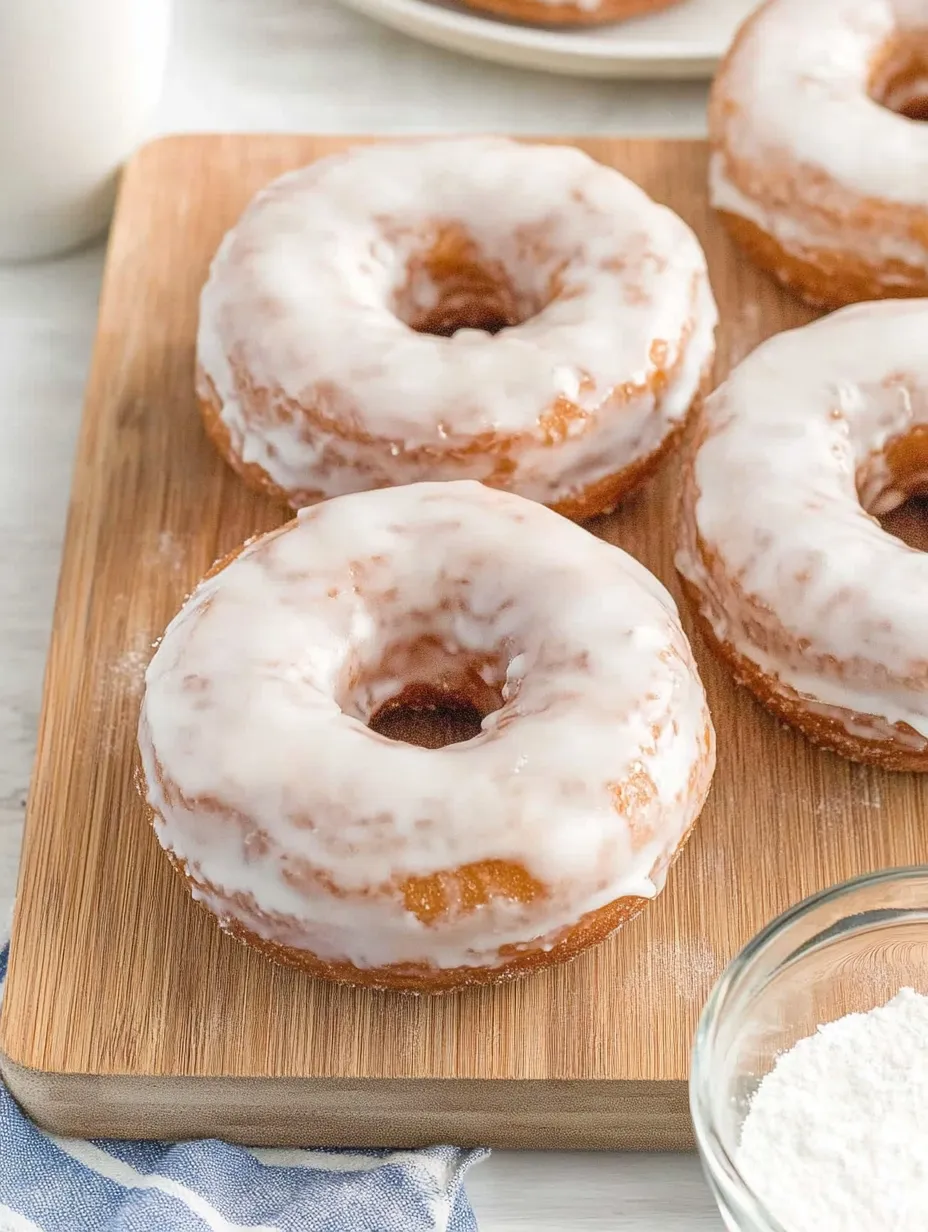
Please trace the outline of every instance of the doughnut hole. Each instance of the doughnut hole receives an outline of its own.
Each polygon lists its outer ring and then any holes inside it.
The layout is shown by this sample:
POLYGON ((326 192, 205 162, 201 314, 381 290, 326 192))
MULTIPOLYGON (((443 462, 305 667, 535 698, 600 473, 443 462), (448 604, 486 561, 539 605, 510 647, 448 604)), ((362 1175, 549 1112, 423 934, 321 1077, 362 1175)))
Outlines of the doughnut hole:
POLYGON ((376 662, 357 666, 339 702, 343 710, 365 723, 371 730, 389 739, 435 750, 480 736, 484 719, 504 707, 503 691, 509 659, 508 654, 475 652, 444 643, 434 636, 426 635, 389 645, 376 662))
POLYGON ((890 441, 882 452, 872 458, 858 478, 858 493, 864 509, 879 521, 884 530, 916 550, 928 552, 928 426, 918 426, 911 431, 890 441))
POLYGON ((912 121, 928 121, 928 30, 910 29, 898 33, 884 45, 877 57, 871 71, 868 93, 876 103, 912 121))
POLYGON ((370 729, 391 740, 413 744, 423 748, 436 749, 471 740, 481 733, 483 719, 502 705, 502 697, 494 699, 495 704, 479 705, 468 695, 454 692, 430 683, 405 685, 400 694, 381 705, 368 722, 370 729))
POLYGON ((425 244, 412 252, 407 261, 405 282, 395 291, 393 307, 396 316, 416 332, 447 337, 462 329, 478 330, 493 335, 506 328, 520 324, 534 316, 553 298, 553 294, 523 284, 502 261, 484 254, 475 240, 460 223, 446 223, 434 229, 425 244))

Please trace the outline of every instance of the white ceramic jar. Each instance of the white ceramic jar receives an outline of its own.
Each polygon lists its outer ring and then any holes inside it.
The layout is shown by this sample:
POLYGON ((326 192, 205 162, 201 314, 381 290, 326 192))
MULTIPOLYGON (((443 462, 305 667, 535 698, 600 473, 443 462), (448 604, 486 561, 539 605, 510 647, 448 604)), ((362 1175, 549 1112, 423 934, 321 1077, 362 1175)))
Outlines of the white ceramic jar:
POLYGON ((101 234, 110 219, 120 166, 146 133, 161 90, 170 24, 170 0, 0 0, 0 260, 37 258, 70 249, 101 234))

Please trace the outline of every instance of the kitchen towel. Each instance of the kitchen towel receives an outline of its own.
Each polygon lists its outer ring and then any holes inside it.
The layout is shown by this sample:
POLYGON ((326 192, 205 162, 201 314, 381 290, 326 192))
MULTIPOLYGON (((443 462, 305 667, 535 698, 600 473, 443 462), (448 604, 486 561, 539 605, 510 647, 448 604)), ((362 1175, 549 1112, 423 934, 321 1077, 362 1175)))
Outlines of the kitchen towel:
MULTIPOLYGON (((461 1184, 467 1168, 488 1152, 441 1147, 410 1151, 357 1151, 245 1148, 211 1140, 182 1143, 66 1140, 44 1132, 27 1119, 0 1082, 0 1232, 402 1232, 475 1232, 477 1225, 461 1184)), ((0 949, 0 997, 6 973, 8 947, 0 949)))

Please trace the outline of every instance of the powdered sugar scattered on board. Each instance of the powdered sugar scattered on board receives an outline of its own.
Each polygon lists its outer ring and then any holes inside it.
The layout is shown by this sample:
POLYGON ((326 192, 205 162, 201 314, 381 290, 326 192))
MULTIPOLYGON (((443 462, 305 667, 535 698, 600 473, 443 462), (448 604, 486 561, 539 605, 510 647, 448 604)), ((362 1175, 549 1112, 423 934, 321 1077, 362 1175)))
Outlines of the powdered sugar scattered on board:
MULTIPOLYGON (((98 713, 107 713, 106 730, 102 736, 99 752, 112 754, 123 748, 124 744, 134 744, 137 715, 144 689, 145 672, 162 632, 151 627, 150 616, 141 626, 134 612, 135 605, 132 593, 120 592, 111 599, 111 616, 117 627, 126 627, 121 646, 115 650, 109 662, 96 672, 95 705, 98 713)), ((138 551, 134 584, 142 591, 156 582, 170 593, 171 612, 183 602, 188 585, 187 571, 188 541, 184 536, 165 530, 147 547, 138 551)))
POLYGON ((846 823, 848 803, 843 797, 829 796, 819 800, 814 809, 815 815, 824 828, 829 829, 835 826, 842 826, 846 823))
POLYGON ((140 701, 143 692, 145 671, 154 651, 152 634, 149 630, 139 629, 134 632, 127 647, 115 657, 102 681, 103 692, 111 697, 115 696, 117 701, 129 699, 135 702, 140 701))
POLYGON ((882 793, 880 784, 865 767, 859 767, 861 778, 859 783, 853 784, 847 794, 835 793, 821 798, 814 806, 815 816, 825 828, 847 825, 852 808, 856 806, 869 811, 877 811, 882 809, 882 793))
POLYGON ((875 810, 881 809, 882 805, 882 795, 879 782, 868 776, 865 782, 858 798, 862 806, 868 809, 875 810))
MULTIPOLYGON (((144 673, 154 651, 156 634, 148 628, 137 628, 130 634, 128 645, 114 660, 109 670, 109 687, 116 686, 123 695, 141 698, 144 682, 144 673)), ((170 531, 161 531, 153 547, 142 553, 140 563, 141 571, 179 578, 183 572, 187 554, 184 540, 170 531)), ((118 602, 128 603, 126 596, 119 596, 118 602)), ((178 607, 185 596, 178 593, 178 607)))
POLYGON ((186 554, 183 541, 169 531, 163 531, 159 535, 155 549, 150 555, 149 563, 173 574, 179 573, 183 568, 186 554))
POLYGON ((736 1162, 744 1179, 788 1232, 926 1232, 928 1228, 928 997, 904 988, 887 1005, 826 1024, 779 1057, 754 1094, 742 1131, 736 1162))
POLYGON ((95 707, 99 713, 105 712, 107 717, 105 730, 101 734, 99 754, 112 754, 121 749, 127 742, 134 744, 135 723, 144 687, 145 671, 153 653, 153 635, 149 629, 139 628, 128 635, 125 647, 115 655, 109 665, 97 673, 95 697, 95 707))
POLYGON ((668 979, 681 999, 690 1003, 702 1003, 723 966, 707 942, 700 940, 689 942, 679 942, 668 940, 656 940, 643 949, 632 973, 632 983, 642 987, 653 982, 655 977, 668 979))
POLYGON ((126 650, 114 661, 110 669, 110 683, 115 685, 121 694, 141 698, 145 670, 153 652, 151 638, 146 634, 143 639, 146 644, 142 647, 133 647, 126 650))

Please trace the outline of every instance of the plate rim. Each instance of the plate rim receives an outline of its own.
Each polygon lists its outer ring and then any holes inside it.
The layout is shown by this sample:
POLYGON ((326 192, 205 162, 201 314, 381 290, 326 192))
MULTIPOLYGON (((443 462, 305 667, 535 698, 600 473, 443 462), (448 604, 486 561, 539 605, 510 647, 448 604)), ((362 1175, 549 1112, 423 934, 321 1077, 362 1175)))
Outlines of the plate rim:
POLYGON ((652 74, 700 77, 712 75, 725 49, 710 38, 702 41, 657 39, 625 44, 598 39, 581 30, 534 27, 506 22, 484 14, 459 11, 434 4, 429 0, 339 0, 345 6, 373 20, 434 45, 483 58, 556 72, 615 75, 652 74))

